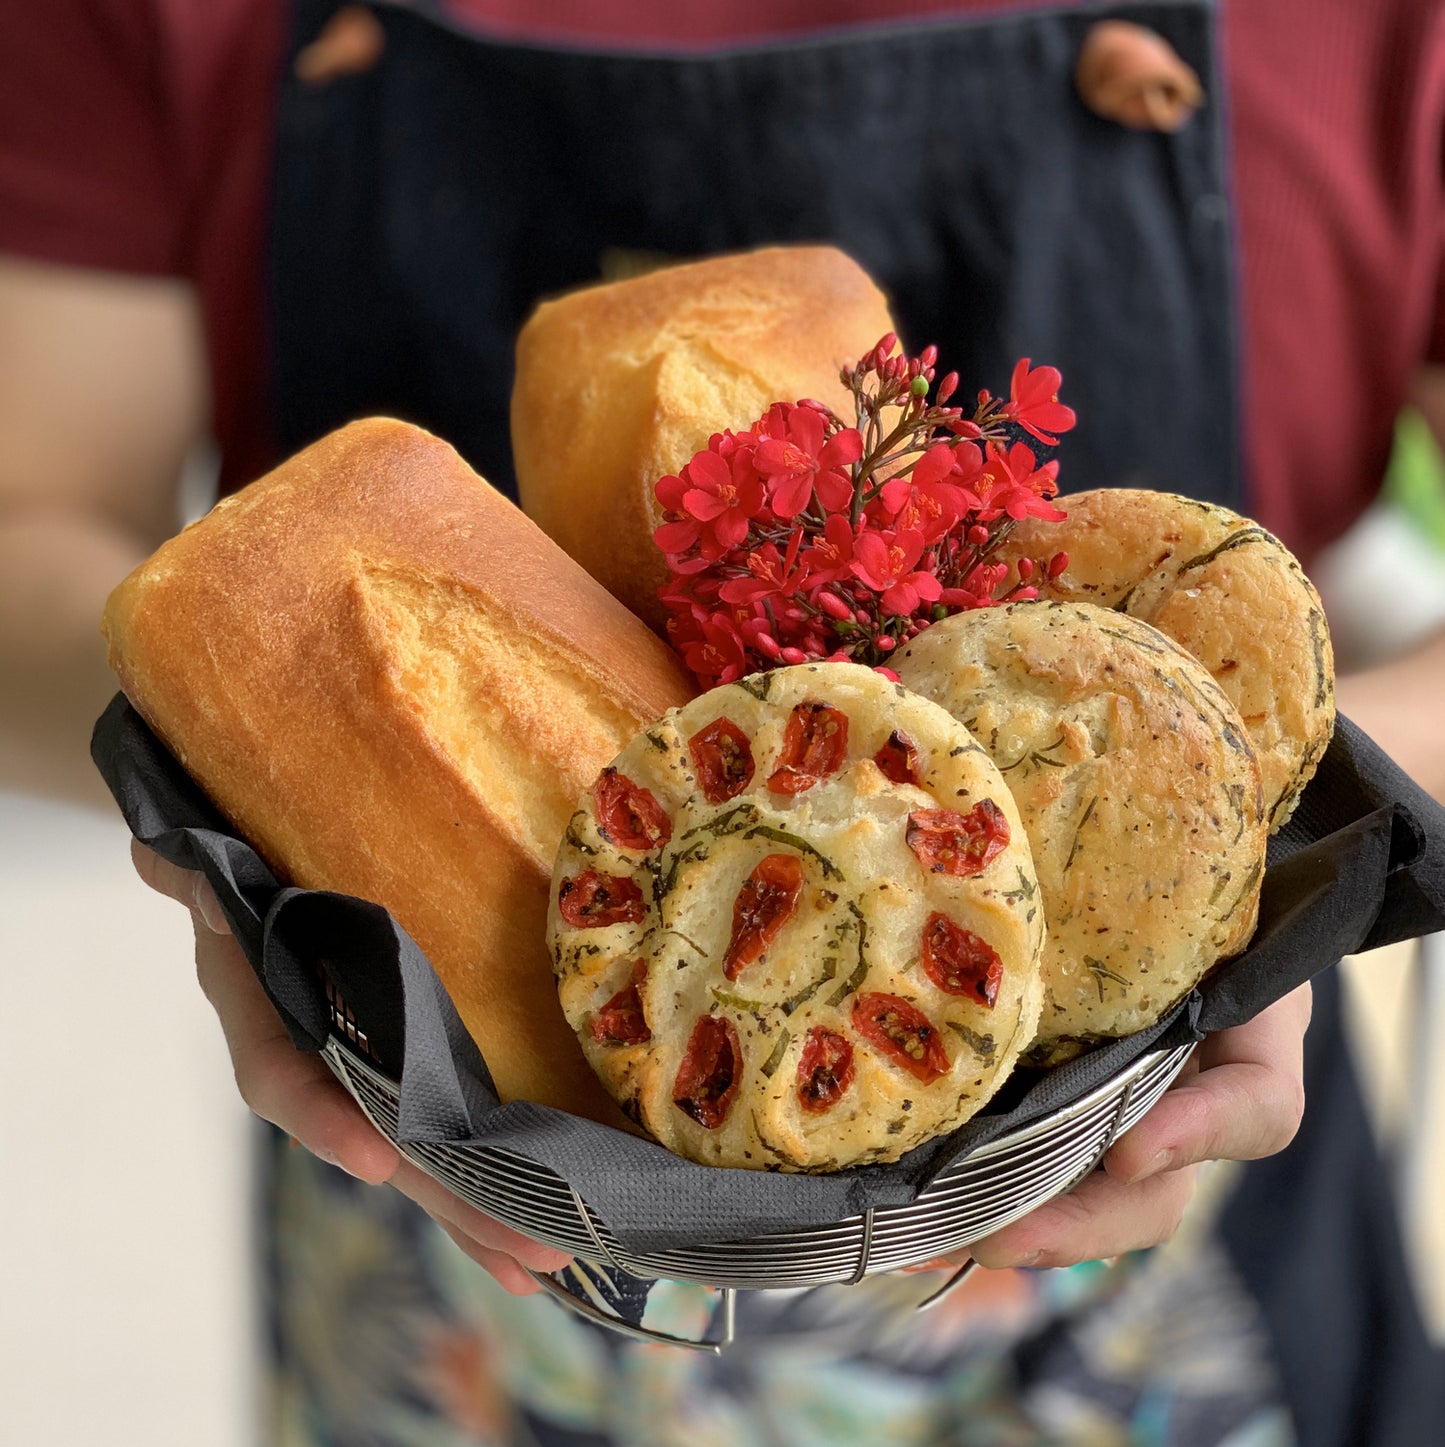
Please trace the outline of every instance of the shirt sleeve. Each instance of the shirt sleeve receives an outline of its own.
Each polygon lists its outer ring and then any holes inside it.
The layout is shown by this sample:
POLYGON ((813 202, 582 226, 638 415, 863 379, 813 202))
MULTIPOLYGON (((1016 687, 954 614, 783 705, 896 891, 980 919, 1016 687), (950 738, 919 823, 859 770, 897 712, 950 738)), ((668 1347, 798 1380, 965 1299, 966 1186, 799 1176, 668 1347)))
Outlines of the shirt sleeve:
POLYGON ((181 269, 184 201, 177 169, 168 164, 169 119, 166 94, 163 31, 152 0, 48 0, 43 4, 4 4, 0 16, 0 250, 61 263, 149 275, 172 275, 181 269))
MULTIPOLYGON (((1426 361, 1436 366, 1445 366, 1445 188, 1442 188, 1440 224, 1436 250, 1436 280, 1429 348, 1426 361)), ((1445 152, 1445 137, 1442 137, 1442 152, 1445 152)))
POLYGON ((1445 365, 1445 9, 1435 9, 1425 37, 1426 64, 1425 109, 1429 118, 1423 134, 1424 167, 1433 173, 1435 185, 1433 196, 1433 223, 1435 270, 1434 300, 1426 361, 1436 365, 1445 365))

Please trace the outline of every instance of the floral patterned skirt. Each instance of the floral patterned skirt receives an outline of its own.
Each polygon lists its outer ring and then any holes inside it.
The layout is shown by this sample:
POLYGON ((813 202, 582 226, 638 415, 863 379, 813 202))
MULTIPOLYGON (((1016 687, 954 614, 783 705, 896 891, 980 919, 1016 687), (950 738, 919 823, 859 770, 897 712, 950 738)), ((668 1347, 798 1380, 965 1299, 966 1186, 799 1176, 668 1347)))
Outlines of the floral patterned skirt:
MULTIPOLYGON (((582 1322, 546 1297, 511 1298, 399 1193, 362 1185, 269 1132, 262 1151, 269 1439, 277 1447, 585 1447, 882 1447, 1294 1447, 1264 1324, 1210 1229, 1228 1185, 1229 1169, 1217 1167, 1181 1232, 1168 1245, 1105 1264, 1046 1271, 978 1272, 926 1315, 911 1309, 938 1276, 896 1276, 814 1292, 743 1293, 738 1307, 738 1339, 721 1357, 629 1341, 582 1322)), ((651 1293, 647 1323, 674 1332, 698 1333, 706 1323, 712 1294, 678 1283, 651 1293)))

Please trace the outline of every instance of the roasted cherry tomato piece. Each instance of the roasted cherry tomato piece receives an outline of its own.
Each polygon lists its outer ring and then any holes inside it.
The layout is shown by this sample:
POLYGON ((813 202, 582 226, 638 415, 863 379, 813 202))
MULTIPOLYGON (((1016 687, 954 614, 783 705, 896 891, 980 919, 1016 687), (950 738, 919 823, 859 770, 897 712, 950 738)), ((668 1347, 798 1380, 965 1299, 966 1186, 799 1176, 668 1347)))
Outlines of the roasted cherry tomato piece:
POLYGON ((651 1033, 643 1014, 639 991, 647 972, 646 962, 640 958, 633 964, 631 982, 603 1005, 589 1023, 593 1040, 602 1044, 641 1044, 651 1039, 651 1033))
POLYGON ((822 1026, 814 1026, 809 1031, 797 1072, 797 1091, 802 1108, 812 1113, 822 1113, 835 1104, 850 1086, 854 1073, 853 1047, 845 1037, 822 1026))
POLYGON ((707 803, 718 804, 731 800, 748 787, 754 777, 755 763, 747 734, 736 724, 726 717, 721 717, 693 735, 688 744, 700 788, 707 803))
POLYGON ((560 915, 568 925, 581 928, 601 927, 622 923, 639 923, 646 917, 646 905, 639 885, 628 877, 605 874, 590 869, 575 878, 564 878, 559 888, 558 902, 560 915))
POLYGON ((743 968, 759 959, 772 944, 784 925, 797 909, 802 889, 804 873, 801 861, 794 855, 776 854, 764 857, 744 883, 734 904, 732 934, 724 962, 724 974, 729 981, 735 980, 743 968))
POLYGON ((994 1006, 1002 979, 1003 965, 1000 956, 986 941, 941 913, 935 912, 929 918, 923 931, 921 957, 925 972, 937 987, 950 994, 971 996, 990 1008, 994 1006))
POLYGON ((672 823, 667 812, 651 792, 635 783, 611 767, 603 769, 594 787, 594 800, 599 830, 609 841, 634 850, 651 851, 667 843, 671 837, 672 823))
POLYGON ((708 1014, 700 1018, 694 1028, 673 1086, 673 1101, 678 1108, 707 1129, 719 1127, 726 1117, 741 1077, 742 1057, 736 1028, 729 1019, 708 1014))
POLYGON ((776 768, 767 781, 769 790, 778 794, 797 795, 838 770, 846 755, 848 735, 848 716, 840 710, 819 702, 805 702, 794 707, 785 728, 784 739, 776 768))
POLYGON ((894 730, 887 741, 875 755, 874 762, 883 774, 893 783, 917 785, 921 782, 918 775, 919 757, 915 744, 907 734, 900 730, 894 730))
POLYGON ((917 1007, 895 995, 884 993, 863 993, 856 998, 852 1010, 853 1025, 863 1039, 884 1055, 907 1070, 923 1084, 928 1085, 948 1072, 950 1063, 938 1030, 917 1007))
POLYGON ((1001 809, 991 800, 985 798, 966 814, 950 809, 917 810, 909 814, 906 836, 907 844, 924 866, 933 872, 965 877, 978 875, 1010 842, 1009 824, 1001 809))

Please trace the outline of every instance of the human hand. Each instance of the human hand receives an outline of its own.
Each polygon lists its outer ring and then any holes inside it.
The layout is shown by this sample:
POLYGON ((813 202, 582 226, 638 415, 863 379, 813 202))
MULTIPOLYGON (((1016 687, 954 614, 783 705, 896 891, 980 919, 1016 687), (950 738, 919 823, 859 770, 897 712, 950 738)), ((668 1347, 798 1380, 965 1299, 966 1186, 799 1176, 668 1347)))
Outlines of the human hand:
POLYGON ((524 1296, 539 1289, 525 1267, 552 1272, 571 1259, 566 1253, 533 1241, 470 1206, 412 1164, 380 1134, 319 1058, 296 1050, 232 934, 214 892, 201 874, 176 867, 135 841, 131 856, 144 883, 182 904, 191 912, 195 932, 197 980, 220 1019, 241 1097, 253 1112, 281 1128, 315 1155, 368 1183, 391 1185, 421 1206, 455 1243, 511 1293, 524 1296))
POLYGON ((1303 1111, 1303 1040, 1311 1009, 1311 988, 1306 983, 1241 1026, 1212 1035, 1200 1044, 1178 1079, 1139 1123, 1119 1138, 1104 1155, 1101 1167, 1072 1190, 951 1257, 927 1265, 957 1265, 971 1257, 987 1268, 1064 1266, 1114 1256, 1164 1242, 1177 1229, 1191 1196, 1199 1163, 1213 1159, 1248 1160, 1275 1154, 1293 1139, 1303 1111))

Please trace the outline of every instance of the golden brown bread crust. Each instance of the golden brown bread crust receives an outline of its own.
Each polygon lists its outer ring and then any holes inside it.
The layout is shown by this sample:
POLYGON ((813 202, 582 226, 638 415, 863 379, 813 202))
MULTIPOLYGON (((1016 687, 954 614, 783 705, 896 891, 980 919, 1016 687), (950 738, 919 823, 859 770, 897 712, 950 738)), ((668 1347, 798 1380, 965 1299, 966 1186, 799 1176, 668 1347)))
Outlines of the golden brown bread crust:
POLYGON ((599 1075, 664 1146, 703 1163, 755 1169, 833 1170, 867 1161, 887 1161, 967 1119, 991 1097, 1033 1035, 1044 992, 1038 964, 1045 922, 1022 823, 1002 778, 975 741, 942 709, 856 664, 826 663, 779 669, 712 690, 647 729, 618 756, 612 775, 647 790, 670 822, 668 838, 618 840, 591 789, 583 796, 558 856, 548 928, 563 1005, 599 1075), (740 1057, 723 1065, 732 1086, 718 1121, 703 1121, 677 1101, 677 1084, 699 1021, 730 1024, 740 1057), (793 715, 823 705, 842 716, 834 737, 847 740, 828 772, 798 793, 778 792, 771 784, 793 715), (793 903, 760 955, 725 971, 752 876, 771 862, 792 870, 793 903), (893 996, 930 1032, 928 1080, 920 1077, 925 1047, 902 1063, 868 1036, 867 1006, 893 996), (711 799, 692 746, 723 720, 753 764, 751 777, 711 799), (930 843, 971 814, 986 824, 993 849, 951 872, 930 843), (600 883, 612 901, 632 900, 622 917, 576 913, 576 900, 600 883), (906 736, 908 766, 887 777, 875 760, 899 730, 906 736), (632 990, 620 1035, 595 1023, 632 990), (828 1079, 816 1081, 815 1041, 835 1050, 828 1079))
POLYGON ((1242 950, 1255 926, 1267 842, 1259 766, 1236 710, 1197 661, 1154 629, 1130 617, 1087 605, 1035 601, 959 614, 925 630, 900 656, 895 668, 906 686, 939 703, 969 728, 1000 768, 1018 805, 1031 846, 1048 924, 1043 967, 1047 993, 1031 1060, 1050 1065, 1098 1038, 1133 1033, 1158 1019, 1218 961, 1242 950))
POLYGON ((658 478, 677 471, 720 430, 749 428, 773 402, 816 398, 843 412, 851 402, 837 375, 843 362, 856 359, 893 328, 884 296, 859 266, 832 247, 772 248, 709 259, 575 292, 541 305, 519 334, 511 419, 514 458, 523 508, 549 535, 639 616, 661 633, 666 617, 656 595, 667 574, 651 535, 662 519, 652 490, 658 478))
POLYGON ((1172 494, 1136 489, 1101 489, 1060 499, 1069 516, 1063 523, 1022 522, 1000 552, 1000 562, 1067 551, 1069 568, 1042 588, 1043 596, 1116 608, 1157 628, 1202 662, 1239 711, 1260 757, 1271 833, 1286 823, 1330 742, 1334 720, 1333 654, 1320 598, 1295 558, 1267 531, 1230 510, 1172 494))
POLYGON ((480 1046, 503 1099, 524 1098, 617 1122, 561 1013, 544 944, 550 865, 576 796, 637 729, 694 692, 670 652, 438 438, 401 422, 371 418, 333 433, 213 510, 164 546, 113 593, 104 618, 113 664, 129 699, 227 817, 284 879, 302 887, 337 890, 384 904, 427 953, 480 1046))

